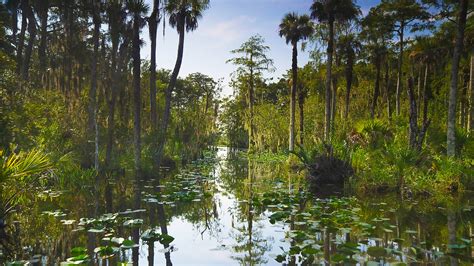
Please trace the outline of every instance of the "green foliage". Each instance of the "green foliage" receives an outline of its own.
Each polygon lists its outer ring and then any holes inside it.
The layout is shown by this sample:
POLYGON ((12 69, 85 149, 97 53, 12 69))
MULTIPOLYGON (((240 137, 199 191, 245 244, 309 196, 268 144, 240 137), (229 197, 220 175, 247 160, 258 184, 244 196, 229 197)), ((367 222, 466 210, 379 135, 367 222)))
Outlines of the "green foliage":
POLYGON ((387 142, 393 141, 393 137, 388 125, 384 122, 375 118, 374 120, 363 120, 358 122, 355 127, 357 133, 362 135, 364 142, 360 144, 367 144, 368 147, 373 149, 380 148, 387 142))
MULTIPOLYGON (((10 213, 26 192, 31 192, 29 189, 32 189, 37 183, 39 177, 44 173, 52 169, 53 165, 47 155, 38 150, 32 150, 28 152, 23 151, 16 153, 4 154, 4 150, 0 150, 0 218, 5 218, 6 215, 10 213)), ((28 193, 28 196, 35 196, 31 193, 28 193)))
POLYGON ((13 179, 19 182, 24 182, 32 179, 35 175, 40 174, 50 169, 53 166, 47 156, 42 152, 38 150, 31 150, 33 151, 26 152, 12 153, 9 155, 3 154, 3 151, 0 151, 0 156, 2 159, 2 163, 0 169, 0 183, 4 183, 9 181, 13 179))

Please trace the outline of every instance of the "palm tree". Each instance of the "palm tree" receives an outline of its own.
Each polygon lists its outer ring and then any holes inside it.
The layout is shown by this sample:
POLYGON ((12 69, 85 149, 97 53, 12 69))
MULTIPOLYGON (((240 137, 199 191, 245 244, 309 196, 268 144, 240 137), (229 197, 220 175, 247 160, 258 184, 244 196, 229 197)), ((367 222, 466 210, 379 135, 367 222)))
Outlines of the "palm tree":
MULTIPOLYGON (((141 110, 141 92, 140 81, 141 71, 140 67, 141 63, 140 58, 140 30, 144 24, 143 15, 147 13, 148 7, 145 5, 144 0, 129 0, 127 3, 128 10, 130 11, 133 21, 132 47, 133 69, 133 83, 134 121, 134 161, 135 163, 134 168, 136 185, 134 193, 134 206, 139 209, 140 205, 140 188, 141 166, 141 118, 140 114, 141 110)), ((136 244, 139 240, 139 230, 134 228, 132 232, 132 237, 136 244)), ((138 248, 134 248, 132 254, 133 262, 138 261, 138 248)))
POLYGON ((138 181, 139 177, 141 156, 141 120, 140 116, 141 106, 141 100, 140 93, 141 95, 140 78, 141 73, 140 64, 140 29, 143 25, 143 14, 147 13, 148 8, 145 4, 143 0, 129 0, 127 3, 127 7, 131 14, 133 19, 132 53, 133 63, 133 87, 134 115, 134 147, 135 169, 135 176, 138 181))
POLYGON ((157 117, 156 91, 157 90, 156 85, 156 56, 157 32, 158 24, 160 20, 160 16, 159 12, 161 0, 153 0, 153 6, 151 15, 147 18, 149 27, 149 33, 151 50, 150 63, 150 116, 152 128, 154 134, 158 126, 157 117))
POLYGON ((329 31, 327 50, 327 63, 325 89, 325 98, 326 103, 325 108, 325 140, 329 141, 329 134, 331 127, 331 95, 332 67, 334 43, 334 24, 337 22, 345 22, 356 18, 360 13, 359 9, 352 0, 315 0, 311 7, 311 17, 314 19, 318 19, 318 21, 326 23, 329 31))
POLYGON ((429 13, 426 11, 424 6, 415 0, 383 0, 380 5, 376 7, 379 17, 381 17, 383 25, 391 27, 392 31, 398 36, 399 41, 398 43, 399 49, 397 65, 397 78, 396 101, 396 115, 400 115, 401 110, 400 107, 400 99, 403 88, 403 73, 402 68, 403 64, 405 40, 404 39, 406 34, 405 31, 409 28, 412 32, 422 29, 419 24, 419 20, 425 20, 429 18, 429 13), (379 15, 383 13, 383 17, 379 15))
POLYGON ((125 40, 127 36, 124 32, 126 31, 125 26, 125 13, 121 1, 117 0, 114 0, 109 2, 107 10, 110 36, 112 45, 111 54, 111 93, 108 105, 109 113, 107 119, 108 128, 107 130, 106 153, 104 166, 109 169, 112 158, 113 141, 114 137, 115 121, 115 108, 119 84, 119 66, 117 58, 120 36, 123 35, 124 37, 123 43, 128 42, 125 40))
POLYGON ((165 106, 161 125, 159 135, 159 144, 155 159, 156 167, 159 168, 161 164, 161 159, 163 155, 164 146, 166 142, 166 134, 170 118, 171 106, 171 99, 172 93, 176 85, 177 78, 180 70, 183 58, 185 33, 197 29, 198 25, 198 21, 202 16, 203 11, 209 7, 209 0, 169 0, 166 6, 166 10, 169 15, 169 24, 176 29, 179 35, 179 39, 177 57, 174 68, 172 72, 168 86, 165 92, 165 106))
POLYGON ((345 106, 344 113, 344 118, 347 119, 349 114, 350 98, 352 86, 353 78, 354 65, 356 60, 356 55, 361 46, 361 44, 357 38, 355 34, 349 33, 349 34, 341 36, 338 41, 337 47, 341 56, 345 61, 344 76, 345 76, 346 84, 345 106))
POLYGON ((297 80, 298 65, 297 64, 297 56, 298 52, 297 45, 299 41, 307 39, 313 32, 313 26, 309 16, 305 15, 300 16, 293 12, 285 15, 280 24, 279 27, 280 28, 279 33, 280 37, 285 37, 286 42, 287 44, 291 43, 292 47, 292 83, 290 103, 290 125, 289 148, 290 152, 294 150, 295 136, 295 104, 296 100, 297 80))
MULTIPOLYGON (((381 75, 381 71, 383 60, 388 61, 388 54, 387 43, 392 37, 392 26, 386 22, 381 9, 379 5, 378 7, 371 8, 367 16, 362 20, 361 24, 363 29, 361 33, 362 39, 364 39, 369 52, 369 57, 372 61, 376 70, 376 77, 374 87, 374 91, 370 111, 370 115, 372 119, 375 117, 375 110, 377 105, 377 101, 380 94, 381 75)), ((387 91, 387 100, 389 96, 387 91)))

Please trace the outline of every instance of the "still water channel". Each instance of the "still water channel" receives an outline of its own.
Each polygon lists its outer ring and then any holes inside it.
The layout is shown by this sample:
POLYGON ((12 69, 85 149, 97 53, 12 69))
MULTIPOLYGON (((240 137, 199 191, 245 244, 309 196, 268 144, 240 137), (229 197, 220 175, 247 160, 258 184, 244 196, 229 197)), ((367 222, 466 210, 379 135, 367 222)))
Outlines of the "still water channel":
POLYGON ((205 157, 178 170, 165 173, 160 180, 143 180, 137 187, 128 176, 113 176, 109 185, 99 189, 100 198, 94 197, 90 187, 85 186, 75 191, 44 191, 30 207, 22 209, 14 216, 17 222, 12 234, 15 244, 16 259, 28 261, 34 265, 83 264, 118 265, 122 263, 145 265, 394 265, 472 265, 471 246, 473 211, 468 195, 439 199, 425 198, 419 199, 401 198, 397 195, 372 195, 358 196, 345 192, 322 198, 307 191, 302 174, 290 173, 282 163, 251 161, 240 153, 221 147, 215 151, 207 153, 205 157))

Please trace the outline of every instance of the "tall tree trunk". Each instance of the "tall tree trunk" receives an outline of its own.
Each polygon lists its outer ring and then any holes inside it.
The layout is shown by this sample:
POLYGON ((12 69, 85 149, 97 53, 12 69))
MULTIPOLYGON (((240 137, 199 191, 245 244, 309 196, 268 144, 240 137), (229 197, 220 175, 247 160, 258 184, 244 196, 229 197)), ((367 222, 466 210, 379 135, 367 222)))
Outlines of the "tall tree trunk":
POLYGON ((430 120, 427 117, 427 106, 428 102, 425 99, 424 106, 424 111, 423 115, 424 119, 422 123, 421 128, 418 124, 418 109, 417 105, 418 105, 414 90, 414 83, 413 78, 410 77, 408 81, 408 96, 410 104, 409 125, 409 143, 411 148, 417 151, 421 152, 422 147, 427 130, 430 124, 430 120))
POLYGON ((470 79, 469 83, 470 97, 470 109, 469 114, 470 112, 469 127, 471 133, 474 133, 474 51, 472 51, 470 59, 470 79))
POLYGON ((66 98, 68 109, 70 108, 70 97, 72 92, 71 85, 72 79, 73 47, 73 39, 74 9, 74 2, 64 1, 64 27, 65 35, 64 66, 65 84, 66 98))
POLYGON ((385 84, 386 96, 387 112, 387 116, 389 119, 390 121, 392 112, 391 108, 390 93, 390 66, 388 57, 386 58, 385 67, 385 84))
POLYGON ((410 104, 409 123, 409 143, 411 148, 415 148, 416 146, 416 141, 418 134, 418 124, 417 119, 418 121, 417 109, 416 98, 414 90, 414 82, 412 77, 411 76, 408 80, 408 96, 410 104))
POLYGON ((169 123, 171 111, 171 100, 172 93, 176 85, 176 83, 181 66, 183 57, 184 47, 185 34, 184 19, 177 25, 180 25, 178 29, 179 35, 179 39, 177 55, 176 63, 170 78, 170 81, 165 93, 165 104, 163 116, 159 134, 159 142, 157 152, 155 159, 155 163, 158 170, 161 165, 162 159, 166 142, 168 125, 169 123))
MULTIPOLYGON (((140 64, 141 66, 140 57, 140 16, 138 12, 134 13, 133 26, 132 54, 133 62, 133 93, 134 133, 134 169, 135 175, 134 208, 140 208, 141 181, 141 89, 140 85, 141 73, 140 64)), ((132 258, 134 262, 134 265, 138 265, 139 249, 135 247, 132 251, 132 258)), ((138 243, 139 239, 139 229, 135 227, 132 231, 132 238, 135 243, 138 243)), ((138 214, 135 218, 139 218, 138 214)))
MULTIPOLYGON (((248 128, 248 150, 252 153, 255 147, 254 128, 254 103, 255 99, 254 94, 255 94, 254 81, 254 75, 253 68, 251 65, 250 70, 249 86, 248 95, 248 105, 249 109, 248 128)), ((254 60, 253 59, 253 54, 251 54, 250 57, 250 61, 254 60)))
POLYGON ((47 41, 47 29, 49 1, 50 0, 43 0, 38 2, 40 2, 39 18, 40 16, 40 43, 38 49, 38 55, 40 63, 40 74, 42 82, 44 86, 45 84, 47 73, 46 74, 47 67, 46 49, 47 41))
POLYGON ((374 87, 374 91, 371 108, 370 112, 371 118, 372 119, 374 119, 375 115, 375 111, 378 99, 380 92, 380 88, 381 68, 381 57, 379 53, 380 52, 377 52, 375 65, 376 69, 376 78, 374 87))
POLYGON ((16 71, 19 76, 21 73, 23 61, 23 51, 25 39, 26 30, 28 22, 27 19, 27 10, 28 0, 21 0, 20 7, 22 11, 22 18, 21 22, 20 33, 18 37, 17 49, 16 53, 17 59, 16 57, 17 62, 16 71))
POLYGON ((332 82, 331 104, 331 122, 332 120, 331 127, 331 133, 333 133, 335 129, 336 115, 337 94, 337 89, 338 79, 336 75, 333 75, 332 82))
POLYGON ((149 28, 149 34, 151 43, 150 70, 150 116, 152 129, 153 133, 156 133, 158 127, 157 114, 157 104, 156 97, 157 93, 156 82, 156 56, 157 34, 158 19, 159 13, 159 8, 160 0, 153 0, 153 9, 151 14, 148 20, 149 28))
POLYGON ((345 107, 344 118, 346 119, 348 118, 350 103, 350 97, 352 84, 353 76, 353 67, 354 61, 353 54, 351 53, 348 58, 345 69, 346 87, 345 103, 345 107))
POLYGON ((140 77, 141 73, 140 66, 141 62, 140 61, 140 18, 139 14, 135 13, 134 17, 133 26, 132 57, 133 55, 133 81, 134 123, 134 140, 135 176, 137 184, 138 185, 140 179, 141 171, 141 119, 140 115, 141 111, 141 96, 140 77))
POLYGON ((18 47, 17 41, 18 25, 18 3, 15 3, 11 10, 12 14, 11 13, 12 18, 12 22, 11 26, 12 32, 12 43, 16 46, 14 47, 18 47))
POLYGON ((291 89, 290 108, 290 118, 289 141, 289 151, 294 151, 295 139, 295 121, 296 105, 296 101, 297 79, 298 79, 297 74, 298 69, 297 62, 297 43, 293 43, 292 56, 292 85, 291 89))
POLYGON ((329 28, 329 39, 327 49, 327 60, 325 90, 325 118, 324 137, 326 142, 329 142, 330 138, 331 120, 331 93, 332 71, 333 52, 334 36, 334 21, 330 20, 328 24, 329 28))
MULTIPOLYGON (((88 126, 87 130, 88 134, 88 142, 87 147, 89 147, 86 162, 87 160, 87 167, 91 167, 91 165, 98 166, 98 155, 95 151, 95 147, 97 144, 96 136, 97 126, 97 85, 98 75, 97 66, 99 54, 99 38, 101 22, 100 19, 100 14, 94 10, 93 17, 94 30, 93 31, 93 53, 91 59, 91 81, 90 88, 88 96, 88 126), (94 158, 92 163, 89 158, 94 158)), ((94 1, 94 9, 98 3, 95 2, 94 1)))
POLYGON ((460 100, 460 105, 461 103, 460 110, 460 120, 459 125, 460 123, 461 128, 467 129, 468 107, 468 96, 469 76, 469 71, 470 70, 466 69, 463 74, 463 81, 460 100))
POLYGON ((404 29, 405 25, 403 21, 400 23, 399 36, 399 50, 398 67, 397 71, 398 71, 397 85, 396 94, 396 116, 400 115, 400 102, 401 92, 403 88, 403 82, 402 84, 403 76, 402 68, 403 64, 404 43, 404 29))
POLYGON ((299 139, 299 144, 302 145, 304 144, 304 110, 305 94, 303 90, 304 90, 302 86, 300 86, 299 89, 299 95, 298 99, 299 109, 299 135, 300 141, 299 139))
MULTIPOLYGON (((106 153, 105 160, 104 164, 106 168, 110 170, 111 163, 112 159, 112 155, 114 139, 115 123, 115 109, 119 87, 121 77, 120 73, 124 64, 126 52, 128 48, 128 44, 129 40, 125 33, 124 38, 120 48, 119 59, 117 60, 118 45, 119 41, 119 36, 117 31, 113 30, 114 33, 111 37, 112 41, 111 64, 111 95, 108 104, 109 114, 107 120, 108 127, 107 130, 107 136, 106 153)), ((112 26, 115 27, 116 25, 112 26)))
POLYGON ((418 72, 417 87, 417 102, 419 103, 417 106, 418 110, 417 111, 418 114, 421 114, 422 93, 422 87, 423 69, 424 71, 423 65, 420 65, 419 68, 418 72))
POLYGON ((22 74, 22 79, 24 80, 28 80, 29 76, 29 71, 31 58, 33 50, 34 43, 36 38, 36 20, 31 6, 27 4, 25 10, 26 12, 27 13, 23 15, 26 15, 28 19, 28 30, 29 36, 28 45, 26 46, 25 53, 21 70, 22 74))
POLYGON ((423 97, 422 95, 423 101, 423 114, 422 121, 424 125, 428 120, 428 108, 429 100, 430 94, 429 96, 428 77, 429 67, 427 63, 425 66, 424 80, 423 85, 423 97))
MULTIPOLYGON (((335 129, 336 117, 336 113, 337 107, 336 109, 337 101, 338 79, 338 75, 336 75, 332 74, 332 82, 331 109, 331 122, 332 120, 331 127, 331 133, 334 133, 335 129)), ((334 56, 336 68, 340 66, 341 60, 334 48, 334 56)))
POLYGON ((464 36, 466 23, 468 0, 460 0, 460 8, 458 18, 456 41, 452 60, 451 73, 451 78, 449 94, 448 118, 447 125, 447 156, 455 156, 456 138, 455 134, 456 126, 456 106, 457 100, 458 78, 460 57, 463 49, 464 36))

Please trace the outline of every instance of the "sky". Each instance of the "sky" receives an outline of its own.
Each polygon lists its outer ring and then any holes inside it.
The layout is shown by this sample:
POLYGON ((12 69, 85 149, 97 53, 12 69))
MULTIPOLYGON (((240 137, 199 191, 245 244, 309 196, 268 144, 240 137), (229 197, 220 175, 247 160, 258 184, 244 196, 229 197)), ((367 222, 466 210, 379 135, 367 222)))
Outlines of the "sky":
MULTIPOLYGON (((278 27, 283 16, 289 12, 295 12, 299 14, 309 14, 309 8, 312 2, 311 0, 210 0, 210 8, 205 11, 197 29, 193 32, 189 32, 185 37, 183 61, 179 76, 184 77, 191 73, 199 72, 213 77, 216 81, 220 78, 224 78, 223 96, 232 95, 232 90, 228 85, 231 73, 235 70, 235 66, 225 62, 232 57, 230 51, 237 48, 250 37, 256 34, 260 34, 270 48, 268 55, 273 61, 276 71, 266 76, 277 78, 291 68, 291 48, 278 33, 278 27)), ((173 69, 176 60, 178 36, 175 30, 167 26, 165 36, 159 33, 157 44, 157 68, 173 69)), ((150 59, 148 28, 144 28, 140 37, 146 42, 141 50, 141 59, 150 59)), ((359 0, 357 4, 361 7, 361 11, 365 14, 369 8, 376 5, 379 0, 359 0)), ((309 57, 308 52, 299 52, 298 65, 303 67, 308 61, 309 57)), ((152 0, 145 0, 147 4, 152 8, 152 0)), ((160 30, 162 34, 162 24, 160 30)))

